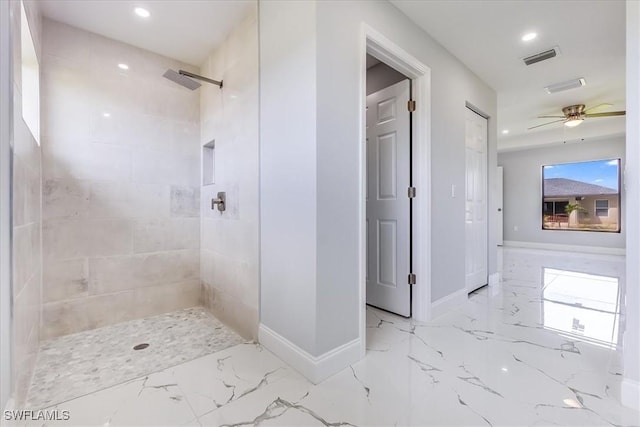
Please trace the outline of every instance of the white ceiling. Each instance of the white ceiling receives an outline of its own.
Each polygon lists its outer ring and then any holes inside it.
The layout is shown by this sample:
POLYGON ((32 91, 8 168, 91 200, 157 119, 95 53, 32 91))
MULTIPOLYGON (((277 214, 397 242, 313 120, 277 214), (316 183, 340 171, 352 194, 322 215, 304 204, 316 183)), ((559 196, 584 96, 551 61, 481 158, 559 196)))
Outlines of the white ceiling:
MULTIPOLYGON (((590 106, 606 102, 614 105, 607 110, 625 110, 625 3, 621 0, 550 1, 546 0, 516 1, 488 0, 390 0, 394 4, 497 91, 498 97, 498 147, 503 150, 624 133, 625 117, 588 119, 578 127, 570 129, 560 123, 528 131, 528 127, 544 123, 546 119, 536 119, 537 115, 558 115, 564 106, 581 103, 590 106), (587 82, 585 87, 550 95, 543 90, 546 85, 584 76, 587 82), (527 67, 522 63, 521 58, 553 47, 560 46, 561 56, 527 67), (521 42, 521 36, 528 31, 537 31, 538 37, 529 43, 521 42), (502 129, 509 129, 508 136, 501 133, 502 129)), ((43 14, 52 19, 140 47, 197 66, 201 65, 209 54, 248 11, 256 0, 40 0, 43 14), (134 15, 133 8, 137 6, 146 7, 153 14, 146 20, 134 15)))
POLYGON ((420 26, 493 88, 498 93, 498 147, 503 150, 624 133, 625 119, 620 117, 586 119, 579 127, 571 129, 559 123, 528 131, 527 128, 551 120, 535 118, 539 115, 561 115, 561 107, 576 104, 590 106, 607 102, 614 105, 598 112, 625 110, 625 2, 620 0, 554 1, 542 0, 517 1, 437 0, 391 0, 391 2, 420 26), (543 88, 548 85, 584 76, 587 86, 550 95, 543 88), (523 65, 522 58, 559 45, 562 54, 555 58, 529 66, 523 65), (527 44, 521 40, 523 34, 534 31, 538 34, 537 38, 527 44), (508 136, 501 133, 502 129, 509 129, 508 136))
POLYGON ((221 43, 232 28, 244 17, 255 0, 184 0, 178 1, 154 0, 40 0, 40 5, 43 15, 52 19, 151 51, 196 66, 200 66, 212 50, 221 43), (152 13, 149 19, 143 19, 133 13, 134 7, 144 7, 152 13))

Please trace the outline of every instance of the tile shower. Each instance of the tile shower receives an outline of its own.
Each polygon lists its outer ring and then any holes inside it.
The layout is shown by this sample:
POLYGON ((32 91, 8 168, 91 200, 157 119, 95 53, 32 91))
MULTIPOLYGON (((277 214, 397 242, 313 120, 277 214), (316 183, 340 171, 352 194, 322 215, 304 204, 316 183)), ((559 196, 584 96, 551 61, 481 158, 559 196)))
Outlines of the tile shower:
POLYGON ((101 36, 46 19, 43 23, 43 80, 42 89, 43 133, 43 301, 42 338, 46 339, 133 319, 198 305, 200 296, 199 267, 199 211, 193 208, 199 204, 199 94, 178 87, 161 77, 167 67, 195 70, 191 67, 101 36), (130 69, 122 71, 117 64, 126 64, 130 69))
POLYGON ((258 236, 257 11, 255 6, 199 68, 46 18, 42 18, 41 87, 42 146, 36 152, 41 158, 37 192, 41 194, 41 217, 35 218, 38 232, 42 233, 42 268, 41 301, 34 302, 40 317, 35 321, 36 335, 31 334, 34 363, 22 369, 23 377, 32 379, 29 391, 21 390, 16 402, 34 410, 184 362, 256 337, 258 317, 258 236), (225 79, 225 90, 206 85, 192 92, 162 77, 166 69, 180 69, 225 79), (200 171, 202 144, 216 140, 217 167, 214 185, 202 186, 200 171), (210 210, 210 200, 217 191, 227 191, 230 210, 223 215, 210 210), (138 341, 151 344, 146 353, 131 350, 138 341))

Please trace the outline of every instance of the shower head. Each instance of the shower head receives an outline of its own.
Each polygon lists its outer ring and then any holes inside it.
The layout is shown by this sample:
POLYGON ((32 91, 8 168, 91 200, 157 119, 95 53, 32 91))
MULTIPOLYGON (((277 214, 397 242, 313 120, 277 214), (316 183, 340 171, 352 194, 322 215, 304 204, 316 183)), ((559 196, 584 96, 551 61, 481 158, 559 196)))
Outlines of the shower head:
POLYGON ((201 86, 201 84, 169 68, 162 76, 182 86, 191 90, 195 90, 201 86))
POLYGON ((192 79, 195 79, 207 82, 212 84, 217 85, 222 89, 223 83, 222 81, 218 81, 205 77, 183 70, 176 71, 169 69, 163 74, 164 77, 177 83, 191 90, 195 90, 202 85, 192 79))

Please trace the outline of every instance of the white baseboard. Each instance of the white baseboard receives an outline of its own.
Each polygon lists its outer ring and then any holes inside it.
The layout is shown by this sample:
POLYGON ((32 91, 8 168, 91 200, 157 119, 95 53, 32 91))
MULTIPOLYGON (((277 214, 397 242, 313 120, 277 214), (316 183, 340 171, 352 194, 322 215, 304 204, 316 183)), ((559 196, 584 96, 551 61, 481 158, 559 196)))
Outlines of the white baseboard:
POLYGON ((451 294, 437 300, 432 303, 431 308, 431 319, 434 319, 448 312, 457 307, 464 305, 468 300, 468 293, 465 287, 451 294))
POLYGON ((500 283, 501 272, 496 272, 491 274, 490 274, 488 278, 488 285, 489 295, 492 296, 498 296, 501 290, 500 283))
POLYGON ((316 384, 333 375, 345 368, 361 359, 362 356, 360 338, 354 340, 327 352, 319 356, 313 356, 263 324, 259 324, 259 342, 265 347, 302 374, 313 383, 316 384))
POLYGON ((625 378, 622 382, 621 387, 621 402, 623 405, 636 410, 640 410, 640 382, 630 379, 625 378))
POLYGON ((491 286, 498 286, 500 282, 500 273, 498 272, 497 272, 490 274, 488 277, 488 285, 491 286))
POLYGON ((534 249, 559 251, 585 253, 615 255, 625 255, 627 251, 623 248, 615 248, 591 246, 557 244, 519 241, 504 241, 504 247, 510 247, 534 249))

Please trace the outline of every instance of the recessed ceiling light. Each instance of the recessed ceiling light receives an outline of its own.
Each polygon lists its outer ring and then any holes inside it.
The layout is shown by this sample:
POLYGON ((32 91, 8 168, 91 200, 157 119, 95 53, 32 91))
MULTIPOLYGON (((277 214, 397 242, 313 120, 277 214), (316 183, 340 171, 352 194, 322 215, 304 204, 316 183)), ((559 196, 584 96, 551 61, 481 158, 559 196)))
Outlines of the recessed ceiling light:
POLYGON ((503 131, 502 129, 502 134, 506 135, 509 134, 509 130, 508 129, 504 129, 503 131))
POLYGON ((534 32, 530 32, 522 36, 522 41, 527 42, 532 40, 536 38, 537 36, 538 35, 534 32))
POLYGON ((508 368, 507 367, 503 367, 500 369, 504 372, 508 372, 508 368))
POLYGON ((104 112, 103 115, 103 117, 108 118, 112 115, 111 114, 107 112, 104 112))
POLYGON ((149 18, 151 14, 147 9, 140 7, 136 7, 134 10, 135 14, 143 18, 149 18))
POLYGON ((128 64, 120 63, 119 62, 118 67, 123 70, 128 70, 129 68, 128 64))

